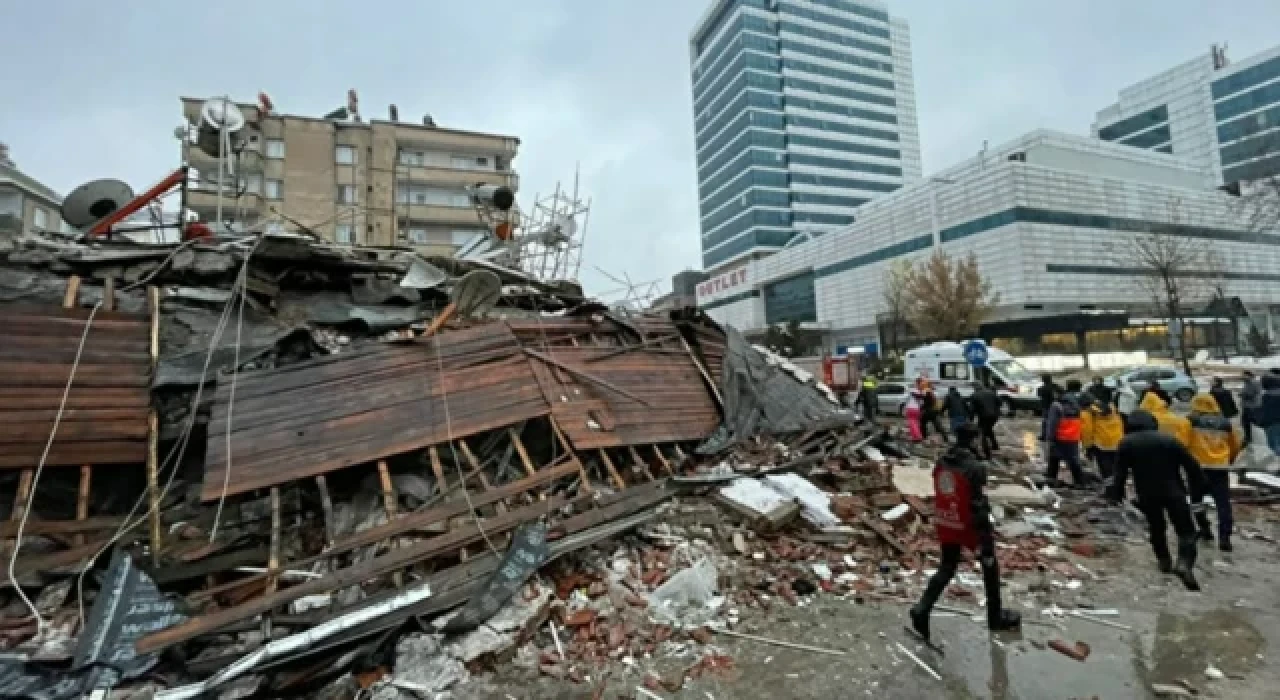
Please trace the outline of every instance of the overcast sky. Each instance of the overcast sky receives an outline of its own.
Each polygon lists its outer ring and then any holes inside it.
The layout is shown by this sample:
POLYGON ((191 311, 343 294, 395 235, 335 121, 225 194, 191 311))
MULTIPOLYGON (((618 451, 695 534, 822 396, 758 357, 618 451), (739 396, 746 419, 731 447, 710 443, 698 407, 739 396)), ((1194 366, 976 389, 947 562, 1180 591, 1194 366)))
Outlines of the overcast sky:
MULTIPOLYGON (((521 202, 571 179, 579 162, 584 190, 594 198, 581 276, 589 291, 602 294, 618 287, 596 268, 640 282, 659 280, 666 289, 671 274, 700 264, 687 35, 710 0, 399 0, 275 0, 270 2, 139 0, 0 0, 5 34, 0 49, 0 134, 20 167, 63 194, 86 180, 114 176, 142 190, 176 166, 179 152, 171 131, 181 122, 179 96, 229 95, 248 102, 266 90, 280 111, 318 116, 345 103, 346 89, 356 87, 365 116, 382 118, 393 101, 407 121, 429 112, 441 126, 509 133, 523 140, 515 166, 522 176, 521 202)), ((1095 111, 1114 100, 1119 88, 1207 51, 1210 42, 1227 42, 1236 61, 1280 42, 1280 3, 1275 0, 965 0, 889 0, 890 12, 910 21, 925 173, 936 171, 977 152, 985 138, 994 145, 1041 126, 1086 134, 1095 111)))

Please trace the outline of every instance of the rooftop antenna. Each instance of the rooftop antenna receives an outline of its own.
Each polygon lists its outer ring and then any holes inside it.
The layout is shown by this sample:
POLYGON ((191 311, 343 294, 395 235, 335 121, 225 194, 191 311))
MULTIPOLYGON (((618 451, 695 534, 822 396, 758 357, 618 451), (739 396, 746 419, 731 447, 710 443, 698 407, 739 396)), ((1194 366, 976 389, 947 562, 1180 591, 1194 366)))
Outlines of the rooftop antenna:
POLYGON ((240 109, 228 97, 224 96, 208 100, 201 107, 197 138, 197 146, 206 153, 218 159, 218 174, 216 198, 216 219, 219 230, 224 226, 223 209, 224 181, 227 175, 235 175, 231 170, 229 158, 233 150, 231 142, 232 136, 244 129, 245 119, 240 109))

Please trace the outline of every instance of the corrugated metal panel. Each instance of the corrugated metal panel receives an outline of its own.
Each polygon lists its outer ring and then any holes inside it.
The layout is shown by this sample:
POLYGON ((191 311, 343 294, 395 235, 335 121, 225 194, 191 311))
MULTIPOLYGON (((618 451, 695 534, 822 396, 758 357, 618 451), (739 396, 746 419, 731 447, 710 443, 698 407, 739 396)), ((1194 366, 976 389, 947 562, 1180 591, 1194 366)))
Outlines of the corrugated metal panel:
MULTIPOLYGON (((275 370, 242 374, 237 381, 231 438, 233 472, 227 494, 239 493, 380 459, 547 415, 551 411, 511 330, 503 323, 490 323, 440 335, 429 341, 404 345, 379 345, 275 370)), ((226 480, 226 432, 230 382, 223 380, 217 390, 209 431, 203 499, 218 499, 226 480)))
MULTIPOLYGON (((50 466, 95 465, 145 462, 150 373, 149 322, 145 317, 126 313, 98 311, 90 328, 57 434, 46 463, 50 466)), ((35 468, 45 448, 90 311, 44 306, 7 306, 0 311, 3 338, 0 342, 0 468, 35 468)))

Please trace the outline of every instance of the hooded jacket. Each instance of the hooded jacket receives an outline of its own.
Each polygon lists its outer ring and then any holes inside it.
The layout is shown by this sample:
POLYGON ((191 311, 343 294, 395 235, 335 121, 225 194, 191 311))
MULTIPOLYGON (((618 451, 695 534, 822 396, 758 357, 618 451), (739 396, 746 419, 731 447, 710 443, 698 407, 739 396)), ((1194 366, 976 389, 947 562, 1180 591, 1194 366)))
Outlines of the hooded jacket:
POLYGON ((1256 377, 1245 379, 1240 392, 1242 408, 1252 410, 1259 408, 1260 404, 1262 389, 1261 385, 1256 377))
POLYGON ((1188 419, 1176 415, 1169 411, 1167 403, 1163 400, 1153 391, 1148 391, 1141 402, 1140 409, 1151 414, 1156 420, 1160 431, 1170 435, 1185 447, 1189 447, 1191 440, 1191 425, 1188 419))
POLYGON ((973 413, 978 419, 993 422, 997 421, 1000 415, 1000 399, 996 391, 989 387, 983 386, 975 389, 970 398, 973 413))
POLYGON ((1088 419, 1085 423, 1087 435, 1081 439, 1083 444, 1107 452, 1114 452, 1124 436, 1124 421, 1119 413, 1110 403, 1094 402, 1087 410, 1088 419))
POLYGON ((1196 394, 1191 403, 1191 412, 1189 419, 1192 429, 1190 451, 1204 469, 1228 469, 1239 454, 1241 447, 1240 437, 1233 428, 1229 420, 1221 413, 1217 402, 1211 394, 1196 394))
POLYGON ((1075 395, 1080 409, 1080 442, 1081 448, 1086 450, 1093 446, 1092 439, 1093 433, 1091 408, 1097 402, 1095 397, 1086 390, 1075 395))
POLYGON ((967 417, 968 413, 968 407, 964 398, 953 386, 946 395, 943 403, 945 410, 953 420, 967 417))

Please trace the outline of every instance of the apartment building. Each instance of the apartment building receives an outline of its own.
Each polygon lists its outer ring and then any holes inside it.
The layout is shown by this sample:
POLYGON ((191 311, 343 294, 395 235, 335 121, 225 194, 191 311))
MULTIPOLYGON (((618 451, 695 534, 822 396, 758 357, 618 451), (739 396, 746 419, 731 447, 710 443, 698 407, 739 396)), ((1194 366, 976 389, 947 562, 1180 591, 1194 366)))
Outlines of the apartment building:
POLYGON ((1093 128, 1094 135, 1104 140, 1180 156, 1195 163, 1204 173, 1207 187, 1227 186, 1280 175, 1280 46, 1236 62, 1229 61, 1224 47, 1214 46, 1204 54, 1121 90, 1118 101, 1098 112, 1093 128))
MULTIPOLYGON (((247 124, 238 136, 243 147, 235 159, 236 175, 223 177, 223 218, 235 227, 292 230, 304 227, 335 243, 371 246, 405 246, 430 255, 448 255, 488 230, 491 224, 473 205, 464 188, 481 184, 504 185, 517 190, 518 178, 511 166, 520 144, 518 138, 435 126, 428 116, 420 123, 407 123, 394 119, 361 121, 343 110, 323 118, 277 113, 266 103, 239 105, 247 124)), ((188 208, 206 222, 215 220, 219 188, 218 160, 184 139, 182 159, 190 166, 188 208)), ((198 127, 203 99, 182 98, 183 115, 188 123, 198 127)))
POLYGON ((34 232, 71 232, 60 218, 62 197, 56 192, 20 170, 10 158, 7 145, 0 143, 0 234, 16 236, 34 232))
POLYGON ((691 33, 689 43, 697 168, 700 201, 702 263, 712 272, 769 254, 805 239, 840 230, 853 221, 856 207, 919 179, 922 170, 908 24, 890 15, 878 0, 714 0, 691 33))

